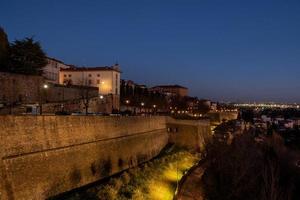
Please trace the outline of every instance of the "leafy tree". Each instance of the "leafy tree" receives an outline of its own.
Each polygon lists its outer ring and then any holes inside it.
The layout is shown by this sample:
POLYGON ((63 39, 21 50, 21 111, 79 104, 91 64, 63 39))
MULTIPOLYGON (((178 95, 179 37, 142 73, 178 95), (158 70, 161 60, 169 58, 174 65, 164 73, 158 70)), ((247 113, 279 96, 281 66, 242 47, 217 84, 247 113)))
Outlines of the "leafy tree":
POLYGON ((10 62, 10 71, 16 73, 26 74, 37 75, 41 75, 42 73, 42 69, 47 63, 46 56, 41 47, 40 43, 33 40, 33 38, 26 38, 22 40, 15 40, 13 44, 11 45, 10 62))
POLYGON ((8 71, 8 66, 9 50, 9 44, 8 40, 7 35, 2 27, 0 27, 0 71, 8 71))

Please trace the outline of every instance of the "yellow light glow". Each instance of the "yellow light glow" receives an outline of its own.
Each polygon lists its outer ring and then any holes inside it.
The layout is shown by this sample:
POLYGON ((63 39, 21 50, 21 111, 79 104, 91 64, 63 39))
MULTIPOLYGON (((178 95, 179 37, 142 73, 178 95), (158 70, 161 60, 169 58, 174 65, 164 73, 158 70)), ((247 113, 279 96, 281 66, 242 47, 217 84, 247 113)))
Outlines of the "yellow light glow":
POLYGON ((162 182, 158 182, 154 181, 155 182, 151 182, 149 188, 150 189, 150 193, 151 199, 160 200, 171 200, 173 197, 173 193, 174 195, 172 188, 166 183, 162 182))

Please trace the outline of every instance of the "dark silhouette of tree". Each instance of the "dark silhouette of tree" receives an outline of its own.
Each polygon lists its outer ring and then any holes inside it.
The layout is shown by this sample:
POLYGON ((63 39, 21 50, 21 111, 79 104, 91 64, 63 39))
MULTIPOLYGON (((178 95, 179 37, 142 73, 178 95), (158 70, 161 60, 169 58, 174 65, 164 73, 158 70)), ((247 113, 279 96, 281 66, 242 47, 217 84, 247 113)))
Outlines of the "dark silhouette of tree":
POLYGON ((82 101, 85 111, 85 114, 88 115, 89 105, 90 107, 90 102, 93 96, 92 97, 91 87, 89 87, 88 80, 84 78, 81 80, 80 87, 80 97, 82 101))
POLYGON ((9 53, 9 44, 8 40, 7 35, 2 27, 0 27, 0 71, 8 71, 8 67, 9 53))
POLYGON ((10 49, 10 71, 16 73, 35 75, 41 75, 42 73, 42 69, 47 63, 46 56, 41 47, 40 43, 33 40, 33 38, 26 38, 22 40, 15 40, 10 49))
MULTIPOLYGON (((299 191, 296 189, 300 187, 297 179, 299 180, 299 175, 293 161, 297 156, 291 151, 287 150, 282 139, 278 135, 274 134, 266 139, 264 143, 256 143, 253 134, 249 131, 241 135, 235 136, 231 144, 227 144, 226 141, 222 141, 216 138, 210 143, 206 145, 205 156, 206 154, 206 170, 202 179, 207 199, 216 200, 250 200, 254 199, 267 200, 286 200, 299 199, 299 191)), ((226 132, 226 127, 222 130, 226 132)))

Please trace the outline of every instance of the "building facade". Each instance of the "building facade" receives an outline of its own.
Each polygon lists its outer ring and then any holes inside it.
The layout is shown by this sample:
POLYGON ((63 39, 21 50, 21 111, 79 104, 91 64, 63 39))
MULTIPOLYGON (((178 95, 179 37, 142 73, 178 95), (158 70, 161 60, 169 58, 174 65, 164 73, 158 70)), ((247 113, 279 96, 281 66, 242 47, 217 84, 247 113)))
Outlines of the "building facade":
POLYGON ((98 88, 99 96, 103 101, 107 102, 111 102, 111 110, 120 110, 120 76, 121 72, 118 64, 110 67, 75 67, 60 69, 59 78, 59 83, 67 85, 78 85, 96 87, 98 88))
POLYGON ((164 94, 168 96, 176 96, 183 97, 188 96, 188 88, 178 85, 158 85, 160 86, 155 86, 149 89, 151 90, 148 91, 152 91, 164 94))
POLYGON ((53 58, 48 57, 47 60, 47 64, 43 69, 43 74, 42 74, 44 78, 45 78, 47 82, 54 83, 58 84, 59 82, 59 74, 61 69, 66 69, 71 67, 71 66, 64 63, 63 62, 53 58))

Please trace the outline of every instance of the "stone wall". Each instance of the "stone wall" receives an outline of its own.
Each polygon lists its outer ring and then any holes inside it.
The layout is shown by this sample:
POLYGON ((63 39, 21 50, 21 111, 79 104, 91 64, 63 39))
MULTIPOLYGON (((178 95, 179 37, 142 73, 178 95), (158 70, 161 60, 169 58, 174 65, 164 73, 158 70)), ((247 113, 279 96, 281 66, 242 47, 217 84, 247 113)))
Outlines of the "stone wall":
POLYGON ((168 118, 167 121, 167 130, 169 133, 169 142, 171 143, 175 143, 176 145, 188 148, 192 150, 201 151, 204 147, 206 143, 209 139, 211 135, 211 131, 210 120, 202 119, 204 120, 179 120, 168 118))
POLYGON ((56 84, 49 84, 48 83, 49 87, 47 91, 45 91, 45 96, 44 100, 47 102, 55 102, 72 101, 80 99, 82 99, 82 96, 86 97, 84 98, 91 97, 97 97, 99 96, 98 89, 97 87, 77 86, 73 85, 67 86, 56 84))
POLYGON ((28 103, 34 103, 38 101, 39 101, 40 94, 40 90, 44 81, 42 76, 33 76, 17 74, 0 72, 0 103, 11 104, 13 104, 21 102, 28 103))
POLYGON ((204 147, 206 141, 210 136, 210 120, 177 120, 166 117, 110 117, 88 116, 0 116, 0 195, 0 199, 44 199, 94 182, 149 160, 158 155, 168 142, 199 151, 204 147))
MULTIPOLYGON (((0 114, 21 114, 25 112, 26 108, 23 104, 30 104, 53 103, 53 107, 49 104, 48 109, 44 112, 60 111, 61 102, 66 102, 66 105, 70 107, 82 107, 80 99, 82 99, 83 94, 86 100, 86 97, 99 97, 98 88, 94 87, 68 86, 47 83, 48 87, 46 90, 43 86, 46 83, 43 77, 39 76, 26 75, 9 73, 0 72, 0 114)), ((96 108, 91 110, 91 112, 98 112, 103 111, 100 109, 106 105, 101 104, 100 101, 96 102, 94 100, 91 103, 91 108, 96 108)), ((75 110, 69 109, 73 112, 75 110)), ((77 111, 83 111, 78 109, 77 111)))
POLYGON ((116 173, 150 159, 157 155, 168 142, 168 135, 166 129, 165 117, 109 117, 87 116, 0 116, 0 158, 2 158, 0 164, 0 185, 1 199, 44 199, 48 197, 80 187, 116 173))
POLYGON ((223 112, 210 112, 206 115, 211 119, 212 124, 216 124, 215 125, 222 123, 223 120, 225 120, 225 121, 237 119, 238 116, 238 112, 236 111, 225 111, 223 112))

